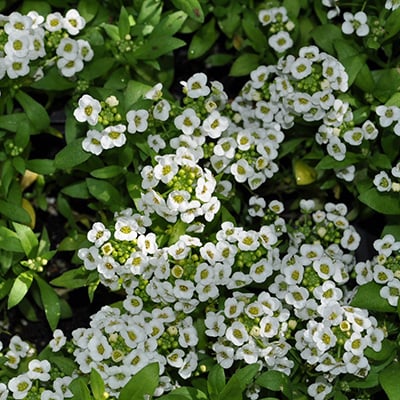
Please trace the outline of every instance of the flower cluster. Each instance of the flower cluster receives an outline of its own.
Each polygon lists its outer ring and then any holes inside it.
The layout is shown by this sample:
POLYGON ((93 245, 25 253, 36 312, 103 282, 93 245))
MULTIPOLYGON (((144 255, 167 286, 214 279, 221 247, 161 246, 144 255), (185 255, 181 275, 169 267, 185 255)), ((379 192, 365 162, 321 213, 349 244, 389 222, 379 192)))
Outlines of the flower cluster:
POLYGON ((18 12, 12 12, 9 16, 0 15, 0 79, 6 76, 12 80, 31 75, 36 81, 43 77, 45 68, 56 63, 59 70, 63 76, 70 77, 83 69, 84 63, 91 60, 93 56, 93 51, 88 41, 81 39, 74 39, 70 36, 76 36, 85 27, 85 21, 76 9, 69 9, 64 17, 58 12, 49 14, 45 17, 32 10, 25 16, 18 12))
POLYGON ((261 9, 258 13, 258 18, 262 26, 267 26, 269 35, 268 40, 268 44, 277 54, 284 53, 293 46, 293 41, 289 33, 294 30, 295 26, 293 22, 288 16, 286 7, 281 6, 279 7, 270 7, 261 9))
POLYGON ((379 294, 384 299, 392 306, 397 307, 400 296, 400 242, 395 240, 394 236, 390 234, 387 234, 380 239, 375 240, 374 247, 378 254, 370 260, 359 262, 355 267, 357 283, 361 286, 370 282, 374 282, 381 286, 379 294))
POLYGON ((88 372, 93 367, 99 369, 112 394, 120 389, 135 371, 152 362, 159 362, 164 384, 156 393, 167 391, 179 384, 174 371, 185 380, 199 372, 202 364, 199 354, 204 352, 226 370, 239 361, 249 364, 260 363, 260 369, 271 369, 290 375, 294 363, 289 351, 297 350, 306 363, 329 379, 340 374, 366 375, 371 367, 363 350, 371 348, 378 352, 384 336, 375 319, 366 310, 350 306, 351 292, 345 288, 355 264, 354 254, 361 238, 346 218, 347 208, 344 204, 327 203, 323 210, 318 210, 314 201, 301 200, 302 217, 288 224, 280 215, 284 212, 283 203, 274 200, 266 206, 256 198, 252 198, 248 216, 262 220, 259 230, 247 230, 227 221, 222 223, 213 240, 204 243, 190 231, 189 224, 166 245, 151 220, 127 210, 115 215, 115 224, 109 229, 97 221, 87 235, 93 246, 79 250, 79 256, 89 270, 97 269, 102 282, 114 290, 124 289, 127 295, 118 308, 106 307, 92 317, 91 328, 74 331, 75 356, 82 372, 88 372), (207 336, 207 345, 200 343, 199 334, 207 336), (151 227, 155 232, 145 231, 151 227))
MULTIPOLYGON (((63 373, 56 362, 51 363, 48 359, 44 359, 36 354, 36 349, 27 342, 21 339, 19 335, 14 335, 10 340, 7 351, 4 355, 5 359, 4 366, 18 372, 6 383, 0 383, 0 398, 5 400, 9 398, 16 399, 32 398, 43 400, 56 400, 73 397, 73 395, 68 386, 76 376, 74 373, 70 376, 63 373)), ((53 338, 49 343, 49 350, 55 354, 63 347, 66 342, 66 338, 60 329, 56 329, 53 334, 53 338)), ((59 357, 59 362, 62 362, 62 357, 59 357)), ((0 350, 2 345, 0 341, 0 350)))

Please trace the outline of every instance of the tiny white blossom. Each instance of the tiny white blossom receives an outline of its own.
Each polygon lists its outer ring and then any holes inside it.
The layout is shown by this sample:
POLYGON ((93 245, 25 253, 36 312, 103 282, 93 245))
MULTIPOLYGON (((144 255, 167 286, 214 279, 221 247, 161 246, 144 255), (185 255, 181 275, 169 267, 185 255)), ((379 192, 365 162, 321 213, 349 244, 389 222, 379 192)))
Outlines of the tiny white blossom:
POLYGON ((342 32, 349 35, 355 32, 357 36, 362 37, 367 36, 369 32, 369 27, 367 23, 367 17, 366 13, 362 11, 359 11, 354 14, 348 12, 344 12, 343 16, 344 20, 342 27, 342 32))

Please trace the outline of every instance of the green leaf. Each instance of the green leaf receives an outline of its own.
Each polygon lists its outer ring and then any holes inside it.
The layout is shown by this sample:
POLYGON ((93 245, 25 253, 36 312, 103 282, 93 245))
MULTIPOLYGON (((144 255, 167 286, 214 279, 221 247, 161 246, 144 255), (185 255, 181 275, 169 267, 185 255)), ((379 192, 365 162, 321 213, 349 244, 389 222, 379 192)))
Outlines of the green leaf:
POLYGON ((400 199, 397 193, 384 193, 380 192, 374 187, 361 193, 358 197, 359 200, 374 210, 379 212, 383 214, 392 215, 396 215, 400 214, 400 199))
POLYGON ((317 46, 326 52, 333 55, 335 54, 335 49, 334 45, 336 41, 343 38, 341 30, 337 25, 329 24, 323 24, 325 25, 320 25, 315 28, 311 33, 311 35, 317 46))
POLYGON ((385 298, 380 297, 380 291, 382 286, 374 282, 369 282, 369 283, 359 286, 355 295, 351 303, 352 306, 366 309, 370 311, 396 313, 396 308, 390 305, 385 298))
POLYGON ((9 294, 7 307, 9 309, 15 306, 20 303, 27 293, 33 281, 34 272, 29 270, 30 271, 25 271, 19 274, 16 278, 11 289, 9 294))
POLYGON ((98 11, 100 4, 99 2, 95 1, 80 0, 77 8, 81 16, 85 19, 86 23, 87 23, 94 19, 98 11))
POLYGON ((4 115, 0 116, 0 128, 11 132, 17 132, 19 126, 27 121, 28 121, 27 116, 23 113, 12 113, 14 114, 4 115))
POLYGON ((103 179, 107 179, 115 177, 123 173, 124 172, 124 168, 120 166, 116 165, 111 165, 109 166, 104 167, 91 171, 90 173, 94 178, 103 179))
POLYGON ((152 33, 144 43, 136 50, 132 52, 133 57, 139 60, 154 60, 158 58, 163 55, 170 53, 175 50, 186 45, 186 44, 183 40, 173 37, 156 35, 152 33))
POLYGON ((31 218, 25 209, 22 207, 12 203, 4 201, 5 200, 0 200, 0 214, 1 214, 7 218, 12 221, 15 221, 24 224, 29 225, 31 221, 31 218))
POLYGON ((44 130, 49 127, 50 123, 50 119, 48 114, 45 108, 31 97, 22 91, 16 92, 15 98, 20 104, 24 110, 29 120, 32 124, 35 129, 39 132, 44 130))
POLYGON ((83 268, 77 268, 75 269, 71 269, 66 271, 61 275, 50 282, 52 285, 65 288, 74 289, 84 287, 88 285, 90 280, 89 278, 90 272, 83 268))
POLYGON ((259 27, 259 23, 257 15, 254 11, 248 11, 244 13, 244 17, 242 21, 242 25, 245 33, 249 39, 252 46, 255 51, 259 52, 263 49, 268 48, 268 45, 266 37, 259 27))
POLYGON ((86 181, 81 181, 83 182, 77 182, 73 184, 67 186, 62 189, 61 192, 62 193, 73 198, 85 199, 89 199, 91 197, 88 189, 86 181))
POLYGON ((141 0, 141 6, 137 20, 137 24, 145 23, 143 24, 155 26, 159 23, 163 5, 161 1, 157 0, 141 0))
POLYGON ((328 155, 323 157, 316 166, 315 169, 319 170, 328 169, 337 169, 344 168, 350 165, 357 163, 363 157, 360 155, 348 152, 346 153, 346 157, 344 160, 340 161, 336 160, 332 157, 328 155))
POLYGON ((54 331, 58 324, 61 314, 59 297, 51 286, 47 282, 37 275, 35 275, 35 280, 39 287, 40 295, 44 309, 46 317, 50 327, 54 331))
POLYGON ((54 162, 52 159, 33 159, 31 160, 27 160, 26 163, 26 167, 27 169, 42 175, 47 175, 51 174, 55 171, 54 162))
POLYGON ((197 0, 171 0, 175 8, 179 9, 185 12, 191 18, 198 22, 203 23, 204 21, 204 14, 201 6, 199 1, 197 0))
POLYGON ((400 374, 400 362, 394 362, 381 372, 379 376, 379 380, 383 389, 388 397, 389 400, 400 400, 400 392, 399 388, 400 374))
POLYGON ((278 371, 271 370, 261 374, 256 380, 256 384, 273 391, 279 391, 281 392, 290 398, 292 393, 291 386, 291 382, 288 376, 283 373, 278 371))
POLYGON ((12 252, 18 253, 22 253, 25 251, 24 250, 20 241, 17 234, 13 231, 3 226, 0 226, 0 249, 6 250, 12 252))
POLYGON ((119 35, 122 39, 123 38, 130 33, 130 26, 129 15, 125 7, 122 6, 120 9, 119 21, 118 22, 119 35))
POLYGON ((207 382, 208 392, 209 395, 211 400, 218 399, 220 393, 223 389, 225 385, 225 373, 223 368, 218 364, 216 364, 210 371, 209 373, 207 382))
POLYGON ((218 38, 219 35, 216 29, 215 19, 213 18, 199 29, 192 38, 188 51, 188 59, 195 59, 200 57, 204 55, 214 44, 218 38))
POLYGON ((122 203, 122 199, 120 193, 120 191, 108 182, 99 180, 91 178, 87 178, 86 181, 88 189, 91 195, 95 197, 96 199, 109 206, 113 206, 116 210, 122 203))
POLYGON ((390 357, 394 357, 395 356, 396 348, 396 343, 390 340, 386 339, 384 339, 382 343, 382 347, 380 351, 376 352, 370 348, 365 349, 364 354, 370 359, 377 361, 385 361, 389 359, 390 357))
POLYGON ((76 82, 70 80, 60 75, 59 71, 55 66, 46 72, 43 78, 38 81, 33 83, 31 87, 38 90, 49 91, 55 91, 60 92, 68 90, 76 87, 76 82))
POLYGON ((91 153, 85 152, 82 148, 82 143, 83 139, 76 139, 68 144, 56 155, 54 163, 56 168, 61 169, 68 169, 76 166, 84 162, 90 158, 91 153))
POLYGON ((239 76, 243 76, 248 74, 257 68, 259 64, 259 59, 260 61, 259 55, 255 54, 246 53, 239 56, 233 63, 230 70, 229 75, 238 77, 239 76))
POLYGON ((168 36, 173 36, 182 26, 187 18, 187 14, 182 11, 177 11, 164 16, 158 24, 154 27, 153 34, 158 34, 168 36))
POLYGON ((151 88, 151 86, 135 80, 130 80, 126 86, 126 88, 124 92, 126 106, 130 109, 132 108, 130 107, 143 98, 143 97, 151 88))
POLYGON ((13 226, 24 250, 25 255, 29 258, 33 257, 33 252, 37 250, 39 242, 37 237, 33 231, 29 226, 20 224, 13 221, 13 226))
POLYGON ((142 369, 130 379, 126 385, 122 388, 119 395, 118 400, 123 400, 142 399, 146 396, 152 396, 159 383, 159 363, 151 363, 142 369))
POLYGON ((80 377, 75 379, 69 384, 69 388, 73 394, 72 400, 76 400, 94 400, 93 399, 88 388, 86 380, 82 377, 80 377))
POLYGON ((96 400, 103 400, 104 398, 105 389, 105 385, 103 380, 100 374, 93 367, 90 373, 90 384, 94 398, 96 400))
POLYGON ((394 68, 390 69, 375 70, 371 72, 374 78, 375 84, 374 88, 372 92, 375 97, 383 104, 394 94, 398 91, 398 87, 400 87, 400 73, 397 69, 394 68))
POLYGON ((400 30, 400 9, 398 9, 391 12, 390 13, 385 22, 384 27, 385 34, 384 39, 385 41, 395 36, 400 30))
MULTIPOLYGON (((162 397, 162 400, 209 400, 209 399, 206 394, 200 390, 192 387, 179 387, 168 394, 162 397)), ((231 398, 228 399, 231 400, 231 398)))

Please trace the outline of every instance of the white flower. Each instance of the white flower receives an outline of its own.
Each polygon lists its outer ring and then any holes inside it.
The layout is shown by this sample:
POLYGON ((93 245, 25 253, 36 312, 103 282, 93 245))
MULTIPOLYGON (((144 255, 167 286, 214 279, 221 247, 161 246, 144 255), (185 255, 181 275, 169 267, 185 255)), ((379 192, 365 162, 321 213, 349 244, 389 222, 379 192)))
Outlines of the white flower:
POLYGON ((60 350, 65 344, 67 339, 62 330, 60 329, 55 329, 53 333, 53 338, 50 340, 49 345, 49 346, 53 352, 56 352, 60 350))
POLYGON ((171 109, 171 105, 170 104, 167 100, 163 99, 156 104, 155 105, 153 109, 153 116, 156 120, 165 121, 169 118, 169 113, 171 109))
POLYGON ((237 346, 241 346, 247 342, 249 338, 248 332, 247 331, 245 327, 242 323, 238 321, 234 321, 231 326, 228 327, 225 334, 226 338, 235 345, 237 346))
POLYGON ((30 37, 28 33, 22 32, 17 32, 12 35, 10 35, 7 42, 4 46, 4 52, 10 59, 17 58, 24 58, 28 56, 30 49, 30 37))
POLYGON ((180 130, 186 135, 191 135, 193 134, 194 130, 200 126, 200 119, 196 114, 195 110, 191 108, 187 108, 181 114, 176 117, 175 116, 174 123, 176 128, 180 130))
POLYGON ((399 121, 400 117, 400 108, 396 106, 391 106, 379 105, 376 109, 376 113, 379 117, 379 123, 382 127, 386 127, 390 126, 393 122, 398 121, 399 121))
POLYGON ((111 232, 107 229, 106 228, 103 223, 99 222, 95 222, 87 234, 87 238, 90 242, 94 243, 95 246, 99 248, 100 247, 111 237, 111 232))
POLYGON ((368 120, 366 120, 361 127, 363 131, 364 138, 368 140, 372 140, 376 139, 379 133, 378 129, 376 127, 372 121, 368 120))
POLYGON ((386 0, 385 4, 385 8, 393 11, 399 8, 400 7, 400 3, 399 0, 386 0))
POLYGON ((101 110, 101 105, 99 101, 95 99, 91 96, 86 94, 79 99, 78 103, 78 107, 74 110, 73 114, 76 120, 80 122, 87 122, 91 125, 96 125, 98 121, 99 114, 101 110))
POLYGON ((137 234, 138 226, 137 221, 133 218, 129 216, 122 216, 116 219, 115 225, 115 229, 114 236, 117 240, 122 240, 131 241, 137 238, 137 234))
POLYGON ((218 314, 214 312, 207 312, 207 314, 204 322, 207 329, 205 331, 206 335, 212 337, 220 337, 224 335, 227 327, 224 321, 225 319, 223 315, 222 314, 218 314))
POLYGON ((178 172, 179 168, 177 164, 172 155, 167 155, 161 156, 155 158, 157 162, 154 168, 154 174, 155 178, 160 180, 164 183, 168 183, 178 172))
POLYGON ((184 91, 188 97, 195 99, 203 96, 207 96, 210 92, 210 88, 207 85, 207 78, 206 74, 202 73, 196 73, 191 77, 189 78, 187 82, 181 82, 184 87, 184 91))
POLYGON ((128 111, 126 115, 126 119, 128 123, 128 129, 127 127, 128 132, 133 134, 137 132, 143 132, 147 130, 148 126, 148 119, 149 115, 148 111, 144 109, 139 109, 141 110, 132 110, 128 111))
POLYGON ((53 384, 53 388, 56 393, 62 396, 62 398, 68 398, 73 397, 73 394, 69 388, 69 385, 74 378, 70 376, 65 376, 63 377, 58 377, 54 380, 53 384))
POLYGON ((79 13, 76 9, 69 9, 63 19, 63 28, 67 30, 67 32, 71 35, 76 35, 84 28, 86 23, 85 20, 79 13))
POLYGON ((280 326, 279 320, 275 317, 270 315, 265 315, 260 321, 260 336, 263 338, 272 338, 276 335, 278 334, 280 326))
POLYGON ((116 147, 122 147, 126 142, 126 137, 124 133, 126 130, 126 126, 122 124, 119 124, 114 126, 109 126, 102 131, 102 136, 100 140, 103 149, 110 149, 116 147))
POLYGON ((63 58, 59 58, 57 61, 57 66, 60 71, 61 74, 66 77, 71 77, 76 74, 75 73, 80 71, 82 70, 84 66, 83 61, 79 58, 75 58, 74 60, 70 60, 63 58))
POLYGON ((60 57, 65 59, 66 60, 74 60, 78 57, 78 53, 79 49, 77 41, 68 37, 67 38, 63 38, 60 42, 56 50, 56 54, 60 57))
POLYGON ((63 400, 63 396, 61 394, 54 392, 53 392, 50 390, 44 390, 42 393, 41 391, 40 400, 63 400))
POLYGON ((316 382, 308 386, 307 393, 315 400, 325 400, 330 393, 331 393, 333 388, 331 384, 326 380, 322 377, 319 377, 316 382))
POLYGON ((5 383, 0 383, 0 400, 7 400, 9 391, 5 383))
POLYGON ((377 266, 376 264, 373 270, 373 277, 375 281, 379 284, 385 284, 393 279, 394 276, 393 271, 383 266, 378 264, 377 266))
POLYGON ((281 31, 269 37, 268 42, 269 46, 278 53, 282 53, 284 52, 293 46, 293 41, 290 36, 288 32, 284 31, 281 31))
POLYGON ((392 188, 392 181, 388 174, 384 171, 382 171, 376 175, 375 176, 373 182, 375 186, 379 192, 390 192, 392 188))
POLYGON ((234 349, 231 347, 229 347, 217 342, 212 347, 212 348, 216 354, 216 358, 217 362, 222 368, 226 369, 230 368, 233 364, 234 360, 234 349))
POLYGON ((230 171, 234 177, 237 182, 242 183, 244 182, 253 175, 254 171, 252 167, 251 167, 246 159, 242 158, 230 166, 230 171))
POLYGON ((357 249, 361 240, 361 239, 360 235, 353 229, 349 228, 344 230, 342 238, 340 243, 342 247, 348 250, 353 251, 357 249))
POLYGON ((290 65, 290 71, 294 79, 299 80, 306 78, 306 77, 312 73, 312 62, 311 60, 307 58, 299 57, 290 65))
POLYGON ((78 39, 77 41, 78 47, 78 54, 81 59, 86 62, 91 61, 94 56, 94 52, 90 45, 90 43, 86 40, 82 39, 78 39))
POLYGON ((201 207, 201 215, 203 215, 205 220, 208 222, 212 221, 222 205, 216 196, 212 196, 209 202, 203 204, 201 207))
POLYGON ((152 148, 157 154, 162 148, 163 150, 166 146, 166 143, 159 134, 153 134, 155 135, 150 134, 147 138, 147 142, 150 148, 152 148))
POLYGON ((10 79, 16 79, 21 76, 24 76, 28 74, 30 70, 29 63, 29 59, 25 58, 4 57, 3 61, 5 61, 6 70, 7 74, 10 79))
POLYGON ((101 143, 101 140, 103 136, 103 132, 102 132, 95 130, 88 130, 85 138, 82 142, 82 148, 86 151, 96 155, 100 155, 103 151, 103 147, 101 143))
POLYGON ((346 153, 346 146, 338 137, 334 136, 329 139, 329 143, 327 144, 327 148, 328 154, 334 158, 335 160, 340 161, 344 160, 346 153))
POLYGON ((46 360, 40 360, 34 359, 29 362, 28 366, 28 370, 27 374, 30 379, 35 380, 37 379, 43 382, 45 382, 50 380, 50 375, 49 373, 51 366, 50 362, 46 360))
POLYGON ((61 30, 63 27, 63 21, 64 19, 62 15, 58 12, 54 12, 47 15, 46 20, 44 25, 45 29, 49 31, 49 32, 53 32, 61 30))
POLYGON ((202 128, 205 133, 211 138, 215 139, 220 137, 223 132, 228 128, 229 124, 229 120, 227 117, 221 116, 219 112, 215 110, 211 112, 211 114, 203 121, 202 128))
POLYGON ((31 347, 26 341, 22 340, 20 336, 16 335, 15 335, 10 339, 9 348, 12 352, 13 352, 18 356, 23 358, 27 356, 29 353, 31 349, 31 347))
POLYGON ((342 32, 348 35, 353 33, 355 31, 356 35, 360 37, 367 36, 369 32, 369 27, 367 23, 367 16, 364 11, 359 11, 354 14, 348 12, 344 12, 343 16, 344 20, 342 27, 342 32))
POLYGON ((162 98, 162 91, 163 85, 162 83, 158 83, 152 87, 146 94, 145 92, 144 98, 156 101, 162 98))
POLYGON ((32 387, 32 382, 30 378, 29 378, 27 374, 22 374, 15 377, 11 378, 9 382, 8 383, 8 387, 11 392, 14 399, 22 399, 26 397, 29 392, 31 387, 32 387))

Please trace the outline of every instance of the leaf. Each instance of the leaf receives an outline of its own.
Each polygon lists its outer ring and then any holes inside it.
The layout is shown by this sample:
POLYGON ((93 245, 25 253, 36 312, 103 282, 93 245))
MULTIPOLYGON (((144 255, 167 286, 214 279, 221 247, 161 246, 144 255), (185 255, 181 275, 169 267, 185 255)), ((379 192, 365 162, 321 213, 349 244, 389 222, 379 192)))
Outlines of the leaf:
POLYGON ((362 308, 371 311, 396 313, 396 308, 390 305, 385 298, 380 297, 380 291, 382 286, 374 282, 370 282, 365 284, 358 287, 355 295, 351 303, 352 306, 362 308))
POLYGON ((69 388, 73 394, 72 400, 93 400, 89 391, 86 380, 82 377, 80 377, 75 379, 69 384, 69 388))
POLYGON ((28 226, 13 222, 13 226, 20 241, 25 254, 29 258, 33 257, 33 250, 37 250, 39 243, 38 239, 32 229, 28 226))
POLYGON ((60 75, 60 74, 57 68, 53 67, 46 72, 43 78, 38 81, 33 83, 31 87, 38 90, 49 91, 55 91, 60 92, 68 90, 76 87, 76 82, 70 80, 60 75))
POLYGON ((334 158, 328 155, 323 157, 316 166, 315 169, 319 170, 324 169, 340 169, 356 163, 363 157, 360 155, 349 152, 346 153, 346 158, 342 161, 335 160, 334 158))
POLYGON ((35 274, 34 278, 39 287, 40 295, 44 309, 46 317, 50 327, 54 331, 58 324, 61 314, 59 297, 51 286, 44 280, 36 274, 35 274))
POLYGON ((20 241, 16 233, 13 231, 3 226, 0 226, 0 249, 6 250, 12 252, 18 253, 22 253, 25 251, 24 250, 20 241))
POLYGON ((23 113, 12 113, 14 114, 4 115, 0 116, 0 128, 11 132, 17 132, 19 126, 27 121, 27 116, 23 113))
POLYGON ((389 400, 400 400, 400 392, 399 388, 400 374, 400 362, 395 362, 391 364, 380 373, 379 378, 380 383, 386 394, 389 400))
POLYGON ((390 69, 375 70, 371 72, 374 78, 375 84, 374 88, 372 92, 377 99, 384 105, 388 99, 399 90, 400 84, 400 73, 397 69, 394 68, 390 69))
POLYGON ((91 171, 90 173, 94 178, 105 179, 107 179, 115 177, 119 175, 124 172, 124 168, 120 166, 116 165, 111 165, 109 166, 104 167, 91 171))
POLYGON ((73 198, 85 199, 89 199, 90 198, 90 194, 87 185, 86 181, 81 181, 83 182, 77 182, 73 184, 67 186, 62 189, 61 192, 62 193, 73 198))
POLYGON ((325 25, 320 25, 315 28, 311 33, 311 35, 317 46, 326 52, 333 55, 335 54, 335 50, 334 43, 338 40, 343 38, 341 30, 338 26, 331 24, 323 24, 325 25))
POLYGON ((379 212, 383 214, 392 215, 396 215, 400 214, 400 199, 397 193, 380 193, 377 189, 373 187, 361 193, 358 197, 359 200, 374 210, 379 212))
POLYGON ((33 159, 31 160, 27 160, 26 163, 26 168, 31 171, 44 175, 49 175, 53 173, 55 171, 54 162, 52 159, 33 159))
POLYGON ((84 287, 89 284, 89 271, 83 268, 78 268, 72 269, 66 271, 58 277, 50 281, 52 285, 65 288, 74 289, 84 287))
POLYGON ((127 107, 131 108, 131 106, 135 104, 138 100, 142 99, 145 94, 151 89, 151 86, 138 81, 132 80, 130 80, 126 86, 126 88, 124 92, 125 98, 125 103, 127 107))
POLYGON ((183 40, 173 37, 156 35, 152 33, 144 43, 136 50, 132 52, 133 57, 139 60, 154 60, 165 54, 167 54, 177 49, 186 45, 186 44, 183 40))
POLYGON ((171 0, 175 8, 179 9, 185 12, 191 18, 198 22, 203 23, 204 21, 204 14, 201 6, 199 1, 197 0, 171 0))
POLYGON ((167 36, 171 36, 178 32, 184 23, 187 18, 187 14, 182 11, 177 11, 164 16, 161 20, 154 28, 153 33, 167 36))
POLYGON ((365 349, 364 354, 370 359, 378 361, 385 361, 395 356, 396 347, 396 343, 392 341, 385 338, 382 343, 382 347, 380 351, 376 352, 370 348, 365 349))
POLYGON ((119 21, 118 22, 119 35, 121 38, 125 38, 130 32, 130 27, 129 14, 126 9, 123 5, 120 9, 119 21))
POLYGON ((152 396, 159 383, 159 363, 151 363, 142 369, 130 379, 126 385, 122 388, 119 395, 118 400, 122 400, 143 399, 147 395, 152 396))
POLYGON ((218 38, 219 35, 216 29, 215 20, 213 17, 210 21, 205 24, 193 35, 188 51, 188 59, 195 59, 200 57, 206 53, 214 44, 218 38))
MULTIPOLYGON (((168 394, 162 397, 162 400, 209 400, 209 399, 206 394, 200 390, 192 387, 179 387, 168 394)), ((228 399, 231 400, 231 398, 228 399)))
POLYGON ((104 400, 105 385, 103 380, 100 374, 93 367, 90 373, 90 384, 94 398, 96 400, 104 400))
POLYGON ((256 384, 273 391, 279 391, 283 393, 291 399, 291 383, 289 377, 283 373, 278 371, 271 370, 261 374, 256 380, 256 384))
POLYGON ((82 0, 78 2, 78 10, 81 16, 85 19, 86 23, 91 22, 89 21, 93 20, 97 13, 100 6, 100 3, 96 1, 92 1, 82 0))
POLYGON ((113 206, 114 208, 118 208, 122 203, 122 199, 119 191, 112 185, 108 182, 95 179, 91 178, 87 178, 86 181, 88 189, 91 195, 95 197, 96 199, 109 206, 113 206))
POLYGON ((20 303, 27 293, 33 281, 34 272, 29 270, 30 271, 25 271, 19 274, 16 278, 11 289, 9 294, 7 307, 9 309, 15 306, 20 303))
POLYGON ((397 10, 392 11, 387 18, 384 25, 385 34, 384 39, 385 41, 395 36, 400 30, 400 9, 395 9, 397 10))
POLYGON ((1 200, 0 201, 0 214, 1 214, 10 220, 13 221, 28 225, 31 223, 31 218, 29 214, 22 206, 18 206, 15 204, 1 200))
POLYGON ((39 132, 44 130, 49 127, 50 123, 50 119, 48 114, 45 108, 31 97, 22 91, 21 90, 16 92, 15 97, 20 104, 24 110, 29 120, 32 124, 35 129, 39 132))
POLYGON ((211 399, 211 400, 218 399, 219 397, 219 393, 221 392, 225 385, 225 373, 223 368, 218 364, 217 364, 210 370, 207 381, 208 392, 211 399))
POLYGON ((258 52, 262 49, 268 48, 268 45, 266 37, 259 27, 259 22, 257 16, 254 12, 249 11, 244 13, 244 17, 242 21, 242 25, 245 33, 249 39, 254 50, 258 52))
POLYGON ((85 152, 82 148, 82 143, 83 139, 76 139, 65 146, 60 152, 56 154, 54 162, 56 168, 61 169, 68 169, 76 166, 84 162, 90 158, 91 153, 85 152))
POLYGON ((316 179, 317 177, 317 173, 315 169, 302 160, 295 160, 293 163, 293 171, 297 185, 301 186, 306 185, 313 183, 316 179))
POLYGON ((163 7, 162 3, 158 0, 141 0, 141 6, 137 20, 139 24, 143 23, 149 25, 156 26, 159 22, 162 11, 162 7, 163 7))
POLYGON ((230 70, 229 75, 238 77, 239 76, 243 76, 248 74, 254 70, 258 67, 260 58, 257 54, 246 53, 239 56, 233 63, 230 70))

